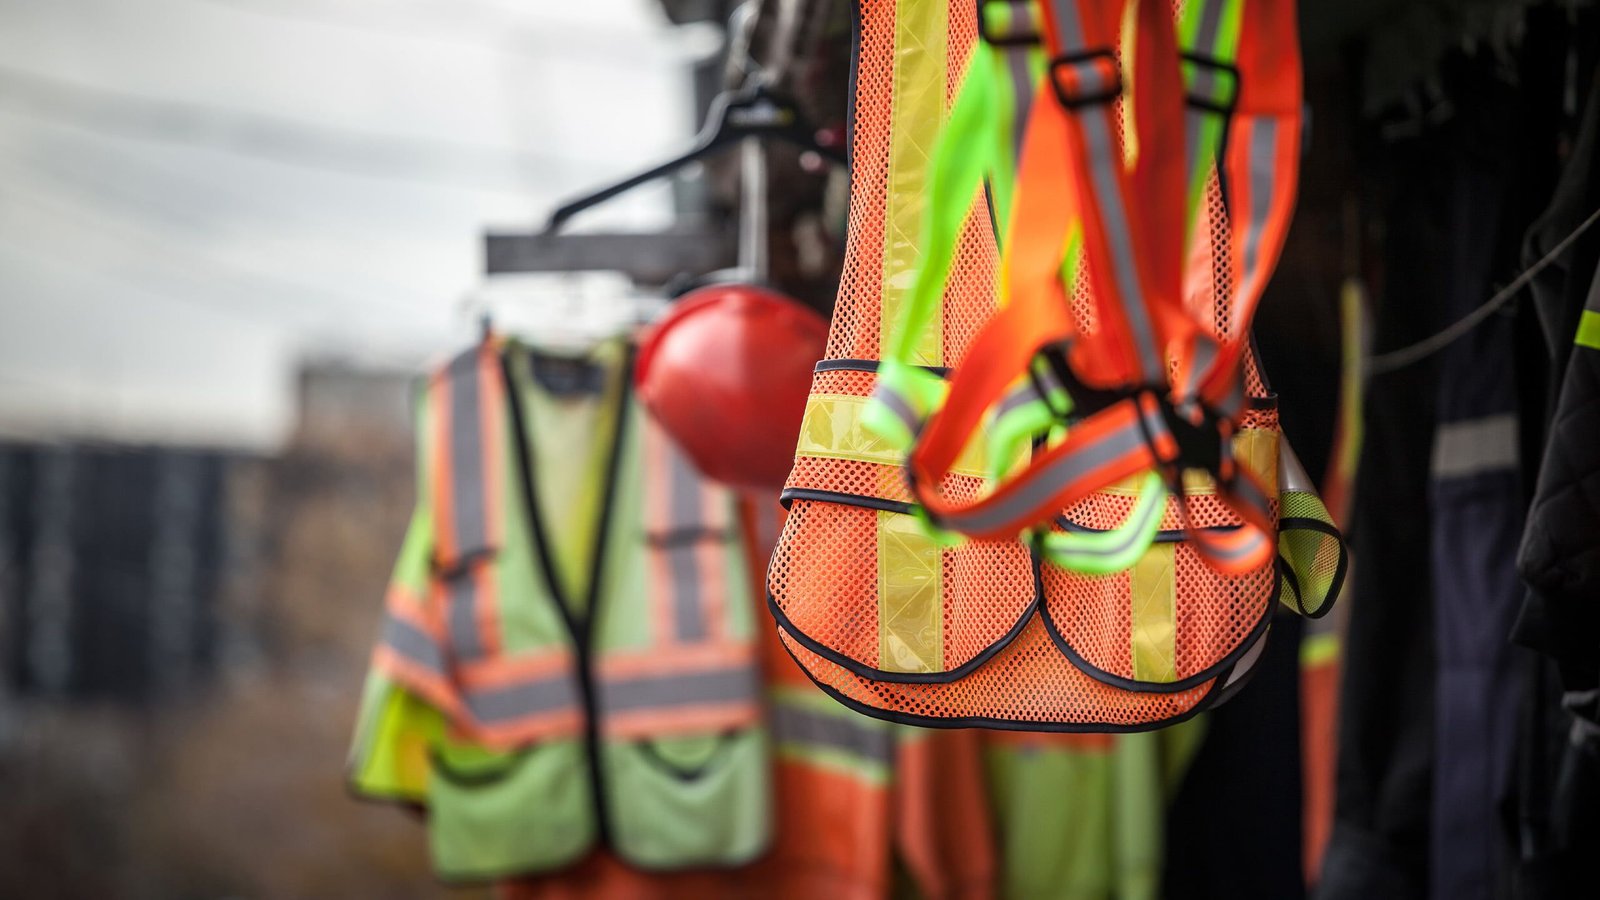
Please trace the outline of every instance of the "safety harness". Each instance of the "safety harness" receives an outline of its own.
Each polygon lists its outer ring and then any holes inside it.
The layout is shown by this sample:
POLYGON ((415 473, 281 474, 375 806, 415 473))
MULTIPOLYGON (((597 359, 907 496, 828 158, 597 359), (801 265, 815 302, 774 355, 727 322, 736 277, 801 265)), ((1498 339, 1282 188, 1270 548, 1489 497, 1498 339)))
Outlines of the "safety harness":
POLYGON ((1230 696, 1261 653, 1275 597, 1310 615, 1325 611, 1344 578, 1344 548, 1279 438, 1275 405, 1249 349, 1247 320, 1280 248, 1292 200, 1299 117, 1299 77, 1292 5, 1279 0, 1191 0, 1174 20, 1161 0, 958 3, 864 4, 857 84, 878 77, 894 91, 886 126, 870 118, 880 107, 870 87, 858 89, 850 253, 826 360, 820 363, 785 499, 792 511, 768 574, 769 604, 786 647, 821 686, 846 705, 880 717, 926 725, 1069 731, 1144 730, 1183 719, 1230 696), (922 147, 920 183, 904 175, 920 158, 896 156, 907 107, 941 118, 945 109, 906 96, 907 72, 926 65, 928 23, 941 16, 950 36, 969 27, 978 39, 942 133, 922 147), (922 199, 920 240, 908 251, 895 224, 907 190, 922 199), (1281 487, 1309 528, 1274 552, 1281 487), (875 310, 861 284, 875 239, 884 254, 875 310), (882 363, 863 358, 874 313, 882 329, 882 363), (895 39, 888 72, 874 64, 884 24, 895 39), (998 243, 973 227, 991 221, 1004 223, 998 243))

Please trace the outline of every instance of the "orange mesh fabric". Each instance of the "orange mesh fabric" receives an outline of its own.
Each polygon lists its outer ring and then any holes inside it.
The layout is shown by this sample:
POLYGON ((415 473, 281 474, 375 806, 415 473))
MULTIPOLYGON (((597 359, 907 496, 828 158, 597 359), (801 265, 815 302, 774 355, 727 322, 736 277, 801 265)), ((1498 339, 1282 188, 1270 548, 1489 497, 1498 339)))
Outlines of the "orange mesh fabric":
POLYGON ((1195 712, 1215 685, 1211 681, 1185 691, 1159 694, 1128 691, 1103 683, 1076 669, 1051 641, 1039 619, 1035 616, 1011 644, 965 678, 946 684, 898 683, 865 679, 811 651, 781 628, 780 635, 791 654, 819 683, 858 708, 892 710, 901 717, 920 723, 1002 728, 1017 722, 1040 726, 1040 730, 1135 730, 1167 724, 1195 712))
MULTIPOLYGON (((768 587, 773 603, 795 629, 865 668, 880 669, 877 530, 880 511, 843 504, 798 500, 791 505, 788 526, 769 566, 768 587)), ((941 584, 945 671, 959 668, 1002 639, 1020 621, 1034 599, 1033 571, 1028 551, 1018 542, 973 542, 941 552, 941 584)))
MULTIPOLYGON (((1194 682, 1182 690, 1131 690, 1112 682, 1131 678, 1131 604, 1128 572, 1096 578, 1039 565, 1020 541, 973 542, 937 551, 942 648, 934 670, 899 676, 881 671, 879 530, 896 512, 884 510, 911 500, 899 465, 810 455, 798 456, 786 485, 791 511, 768 570, 767 587, 782 644, 812 678, 847 703, 870 713, 922 724, 1060 730, 1145 730, 1186 717, 1218 699, 1217 682, 1259 629, 1272 595, 1272 567, 1240 579, 1219 577, 1185 544, 1174 549, 1177 604, 1173 653, 1178 678, 1194 682)), ((877 360, 881 355, 883 270, 894 101, 896 0, 863 0, 856 72, 850 223, 845 262, 826 350, 831 359, 877 360)), ((986 199, 979 191, 958 242, 942 303, 940 352, 946 365, 959 364, 993 311, 997 254, 986 199)), ((1219 335, 1229 335, 1227 253, 1227 224, 1215 178, 1208 186, 1204 234, 1212 238, 1209 281, 1190 296, 1219 335)), ((952 101, 976 36, 971 0, 949 0, 945 102, 952 101)), ((1127 519, 1133 498, 1103 491, 1062 512, 1074 525, 1110 529, 1127 519)), ((877 376, 870 371, 817 372, 812 395, 869 397, 877 376)), ((1191 497, 1186 513, 1200 527, 1233 527, 1240 520, 1212 496, 1191 497)), ((1077 326, 1088 335, 1100 326, 1086 279, 1081 277, 1068 297, 1077 326)), ((977 477, 949 475, 943 488, 951 498, 974 500, 984 484, 977 477)), ((1243 428, 1276 428, 1275 410, 1250 410, 1243 428)), ((1249 358, 1245 385, 1251 397, 1269 396, 1249 358)), ((1180 530, 1186 521, 1170 500, 1162 528, 1180 530)))

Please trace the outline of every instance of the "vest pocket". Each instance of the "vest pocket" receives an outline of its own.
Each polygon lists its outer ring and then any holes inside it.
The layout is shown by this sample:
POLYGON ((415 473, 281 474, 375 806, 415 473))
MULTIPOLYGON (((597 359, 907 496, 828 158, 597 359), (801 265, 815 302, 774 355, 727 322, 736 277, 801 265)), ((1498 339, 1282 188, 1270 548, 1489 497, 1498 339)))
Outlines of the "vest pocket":
POLYGON ((615 851, 632 865, 653 869, 676 869, 697 866, 734 866, 749 862, 765 851, 771 839, 772 824, 770 775, 765 728, 753 727, 722 733, 605 741, 601 755, 606 770, 608 807, 615 851))
POLYGON ((581 740, 554 740, 507 753, 445 744, 435 749, 428 795, 430 845, 435 869, 445 881, 482 881, 511 875, 549 871, 576 861, 594 843, 595 829, 586 759, 581 740))

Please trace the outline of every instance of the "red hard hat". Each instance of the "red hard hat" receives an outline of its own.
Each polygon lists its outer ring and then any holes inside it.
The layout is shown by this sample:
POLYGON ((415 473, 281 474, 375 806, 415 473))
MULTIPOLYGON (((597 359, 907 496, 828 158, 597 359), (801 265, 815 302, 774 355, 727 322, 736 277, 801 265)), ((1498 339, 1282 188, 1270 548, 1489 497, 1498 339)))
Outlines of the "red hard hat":
POLYGON ((824 354, 828 327, 826 321, 810 308, 770 290, 742 283, 700 287, 681 298, 642 336, 635 369, 637 392, 646 407, 708 477, 736 487, 774 491, 781 488, 791 467, 815 362, 824 354))

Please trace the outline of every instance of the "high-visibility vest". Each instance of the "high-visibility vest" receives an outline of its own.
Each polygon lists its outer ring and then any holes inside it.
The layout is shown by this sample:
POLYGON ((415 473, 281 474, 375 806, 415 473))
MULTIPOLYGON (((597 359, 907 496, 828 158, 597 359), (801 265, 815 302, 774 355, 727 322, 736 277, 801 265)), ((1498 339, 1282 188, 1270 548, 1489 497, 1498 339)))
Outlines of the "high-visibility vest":
MULTIPOLYGON (((768 602, 787 650, 824 690, 850 708, 895 721, 919 725, 1062 731, 1138 731, 1181 721, 1232 695, 1261 652, 1275 599, 1319 613, 1343 579, 1343 547, 1288 453, 1280 455, 1275 400, 1247 360, 1244 393, 1251 399, 1232 454, 1270 494, 1261 506, 1308 524, 1297 542, 1279 541, 1278 554, 1243 572, 1220 572, 1201 561, 1200 539, 1225 547, 1242 522, 1201 472, 1184 475, 1186 503, 1154 506, 1149 522, 1156 541, 1125 569, 1093 576, 1041 564, 1034 546, 995 535, 951 546, 931 532, 906 476, 904 452, 863 423, 879 368, 923 264, 921 244, 933 147, 978 35, 978 9, 1009 6, 1013 26, 1038 19, 1017 13, 1021 5, 950 0, 864 0, 860 7, 852 161, 851 223, 844 272, 825 359, 818 364, 791 474, 783 494, 791 513, 768 571, 768 602)), ((918 334, 914 362, 935 375, 964 360, 995 311, 997 253, 991 205, 1000 193, 974 185, 946 250, 950 264, 936 315, 918 334)), ((1128 519, 1141 492, 1137 482, 1109 485, 1058 511, 1054 533, 1103 532, 1128 519)), ((955 503, 984 499, 997 464, 995 444, 979 433, 936 481, 941 496, 955 503)), ((1010 49, 995 57, 1010 73, 1027 72, 1025 56, 1010 49)), ((1015 96, 1041 94, 1028 75, 1011 75, 1015 96)), ((1005 29, 985 24, 997 47, 1013 46, 1005 29)))
POLYGON ((542 436, 525 400, 546 389, 529 376, 523 347, 491 340, 463 353, 428 379, 419 408, 419 504, 390 590, 355 756, 356 789, 392 794, 427 806, 434 867, 446 880, 476 880, 563 868, 601 843, 633 867, 660 870, 741 865, 761 855, 771 836, 769 747, 761 709, 759 661, 749 572, 732 492, 706 482, 632 398, 626 353, 604 370, 607 395, 568 402, 600 403, 613 424, 586 603, 570 602, 552 560, 551 531, 561 523, 541 520, 533 458, 563 450, 542 436), (418 698, 438 713, 431 725, 408 697, 418 698))
POLYGON ((1204 716, 1167 730, 1138 734, 1034 734, 1015 732, 985 732, 985 751, 989 793, 995 813, 1002 864, 997 895, 1005 900, 1032 900, 1036 898, 1141 900, 1161 897, 1167 810, 1204 738, 1206 720, 1204 716))

